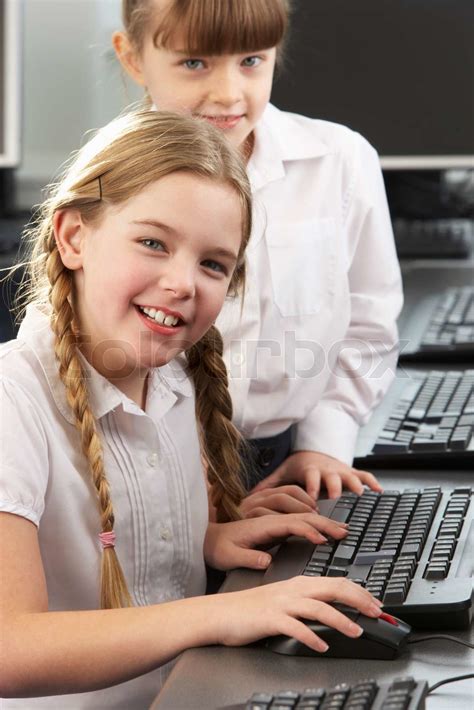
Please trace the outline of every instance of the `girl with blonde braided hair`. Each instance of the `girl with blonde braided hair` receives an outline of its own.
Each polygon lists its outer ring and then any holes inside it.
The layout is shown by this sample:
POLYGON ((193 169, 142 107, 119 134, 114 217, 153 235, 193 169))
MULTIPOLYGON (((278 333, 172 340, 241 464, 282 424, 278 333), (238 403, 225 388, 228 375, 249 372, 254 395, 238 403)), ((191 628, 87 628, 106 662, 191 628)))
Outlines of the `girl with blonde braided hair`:
POLYGON ((241 491, 238 472, 240 439, 231 423, 231 409, 220 336, 213 324, 226 297, 236 292, 245 276, 244 253, 252 223, 249 185, 241 159, 212 125, 167 113, 140 111, 121 117, 100 131, 77 155, 40 210, 30 238, 28 306, 16 339, 0 347, 0 447, 3 455, 0 476, 0 622, 2 630, 0 642, 2 708, 148 708, 164 680, 167 664, 186 648, 217 643, 240 645, 274 633, 290 633, 320 651, 325 646, 297 617, 311 615, 355 637, 362 630, 325 602, 337 598, 375 617, 381 611, 369 593, 348 581, 302 578, 239 593, 205 596, 205 562, 223 570, 241 566, 265 569, 271 557, 260 548, 293 533, 317 543, 326 539, 320 531, 342 539, 345 527, 310 513, 237 520, 241 491), (219 521, 209 523, 204 460, 219 521))

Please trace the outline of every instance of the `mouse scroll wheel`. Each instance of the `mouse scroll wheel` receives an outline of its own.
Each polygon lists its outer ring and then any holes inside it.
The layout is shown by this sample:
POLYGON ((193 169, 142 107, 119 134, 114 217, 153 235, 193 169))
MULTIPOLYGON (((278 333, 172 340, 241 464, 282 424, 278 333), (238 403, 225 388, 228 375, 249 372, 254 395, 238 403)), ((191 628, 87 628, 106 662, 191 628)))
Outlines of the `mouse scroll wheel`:
POLYGON ((383 612, 384 613, 380 614, 379 618, 384 620, 389 623, 395 626, 399 626, 396 618, 387 613, 383 612))

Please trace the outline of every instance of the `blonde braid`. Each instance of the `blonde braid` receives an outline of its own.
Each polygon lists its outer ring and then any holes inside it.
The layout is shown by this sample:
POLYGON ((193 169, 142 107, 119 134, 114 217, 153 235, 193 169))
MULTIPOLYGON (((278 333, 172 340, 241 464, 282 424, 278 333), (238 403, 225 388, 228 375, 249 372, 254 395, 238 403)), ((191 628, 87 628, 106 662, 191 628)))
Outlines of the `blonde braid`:
POLYGON ((198 343, 187 350, 188 370, 194 381, 196 392, 196 413, 200 425, 205 459, 208 466, 208 478, 212 491, 212 501, 216 508, 218 522, 241 518, 238 508, 244 494, 240 473, 242 464, 240 456, 244 443, 238 431, 232 423, 232 403, 228 388, 228 380, 226 367, 222 357, 223 351, 223 343, 221 335, 216 327, 212 326, 198 343))
MULTIPOLYGON (((105 474, 102 447, 95 419, 90 407, 89 402, 84 369, 78 356, 74 314, 70 301, 72 294, 72 273, 64 267, 54 241, 54 237, 51 229, 47 251, 46 269, 50 284, 49 299, 52 307, 51 324, 55 336, 55 353, 59 363, 59 375, 66 389, 67 399, 75 417, 75 423, 81 437, 82 449, 88 461, 93 483, 97 491, 100 507, 102 532, 109 533, 113 531, 114 523, 114 514, 110 494, 110 487, 105 474)), ((100 596, 101 608, 115 608, 133 605, 121 566, 113 546, 104 547, 102 554, 100 596)))

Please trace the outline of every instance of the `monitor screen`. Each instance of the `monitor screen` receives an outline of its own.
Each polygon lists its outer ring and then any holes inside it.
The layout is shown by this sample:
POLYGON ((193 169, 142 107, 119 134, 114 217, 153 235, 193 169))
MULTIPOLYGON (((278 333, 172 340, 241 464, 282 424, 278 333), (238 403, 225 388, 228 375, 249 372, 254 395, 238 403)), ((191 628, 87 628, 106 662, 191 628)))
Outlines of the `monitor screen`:
POLYGON ((294 0, 293 24, 281 73, 275 84, 272 99, 279 108, 344 124, 362 133, 379 151, 384 169, 474 167, 474 0, 294 0))
POLYGON ((18 165, 20 157, 20 91, 21 87, 20 76, 20 21, 21 5, 20 0, 0 0, 0 169, 14 167, 18 165))

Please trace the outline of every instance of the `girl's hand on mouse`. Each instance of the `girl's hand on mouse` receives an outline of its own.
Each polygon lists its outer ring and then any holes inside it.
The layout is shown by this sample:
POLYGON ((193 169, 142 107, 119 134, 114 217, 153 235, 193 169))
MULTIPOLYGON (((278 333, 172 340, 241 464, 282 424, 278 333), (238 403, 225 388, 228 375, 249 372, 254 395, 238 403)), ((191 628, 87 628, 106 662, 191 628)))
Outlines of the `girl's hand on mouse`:
POLYGON ((285 513, 294 513, 317 512, 317 508, 315 500, 301 487, 297 485, 284 485, 282 486, 266 488, 250 492, 242 501, 239 507, 240 512, 243 518, 259 517, 263 515, 285 513))
POLYGON ((207 563, 216 569, 227 570, 242 567, 261 570, 267 568, 272 559, 269 553, 256 548, 274 546, 291 535, 304 537, 314 544, 324 544, 327 540, 326 534, 339 540, 347 536, 347 526, 315 513, 291 514, 284 515, 270 515, 226 523, 209 523, 204 544, 204 556, 207 563))
POLYGON ((382 611, 381 604, 369 592, 358 585, 346 579, 325 577, 319 578, 299 576, 291 579, 242 591, 213 596, 213 621, 217 623, 218 643, 231 646, 250 643, 266 636, 282 634, 292 637, 318 652, 324 652, 329 646, 299 619, 309 619, 334 628, 349 637, 356 638, 362 634, 362 628, 351 620, 342 612, 331 606, 331 602, 340 602, 357 609, 366 616, 378 617, 382 611))
POLYGON ((250 493, 254 493, 286 483, 296 483, 304 486, 309 496, 316 500, 319 496, 321 487, 324 483, 329 498, 335 498, 341 496, 343 486, 361 496, 365 485, 377 492, 381 492, 382 488, 374 475, 366 471, 356 469, 328 455, 310 451, 299 451, 288 457, 273 473, 258 484, 250 493))

